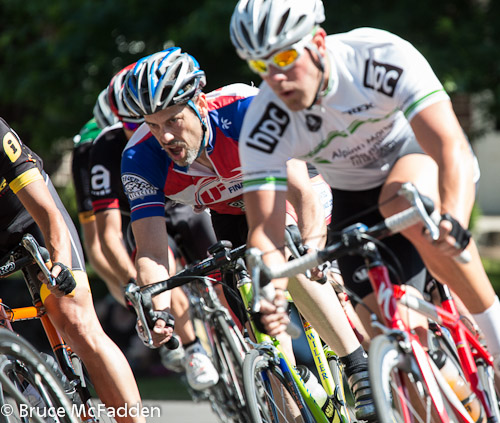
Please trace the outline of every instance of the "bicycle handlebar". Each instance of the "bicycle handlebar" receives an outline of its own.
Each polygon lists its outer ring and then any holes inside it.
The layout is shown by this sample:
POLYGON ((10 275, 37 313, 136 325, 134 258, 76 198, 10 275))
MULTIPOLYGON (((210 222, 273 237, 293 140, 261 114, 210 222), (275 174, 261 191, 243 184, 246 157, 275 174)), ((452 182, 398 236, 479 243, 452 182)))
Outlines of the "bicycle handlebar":
MULTIPOLYGON (((193 279, 206 276, 212 272, 240 258, 244 257, 246 250, 245 245, 229 250, 232 245, 228 242, 224 243, 222 242, 215 245, 221 247, 213 251, 213 256, 206 259, 185 269, 166 280, 158 282, 142 287, 129 283, 125 289, 125 296, 130 301, 134 308, 144 330, 145 336, 149 345, 153 345, 151 330, 154 325, 150 314, 153 310, 152 297, 166 291, 183 285, 192 281, 193 279)), ((170 349, 175 349, 178 345, 178 340, 173 336, 165 345, 170 349)))
MULTIPOLYGON (((412 207, 387 218, 383 222, 369 228, 361 224, 353 225, 343 231, 344 235, 351 231, 380 239, 399 232, 417 223, 422 222, 430 234, 433 240, 437 240, 439 236, 438 224, 440 217, 433 214, 433 205, 432 200, 422 197, 412 183, 404 183, 401 188, 399 193, 405 196, 411 203, 412 207)), ((346 245, 342 240, 321 250, 305 255, 286 263, 269 268, 263 263, 261 251, 256 248, 251 248, 247 251, 249 266, 253 269, 257 269, 270 279, 295 276, 328 261, 335 260, 358 248, 346 245)), ((470 259, 470 252, 463 251, 455 259, 462 263, 468 263, 470 259)), ((260 278, 256 271, 252 271, 252 277, 260 278)))

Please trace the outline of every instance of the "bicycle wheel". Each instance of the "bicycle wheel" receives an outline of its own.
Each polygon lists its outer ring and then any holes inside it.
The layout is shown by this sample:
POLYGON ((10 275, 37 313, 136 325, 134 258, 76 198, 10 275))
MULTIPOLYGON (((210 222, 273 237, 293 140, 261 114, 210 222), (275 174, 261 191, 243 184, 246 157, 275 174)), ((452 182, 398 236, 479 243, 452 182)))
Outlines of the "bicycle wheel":
POLYGON ((72 414, 72 406, 60 381, 44 360, 27 341, 8 330, 0 328, 0 362, 1 408, 2 412, 0 418, 2 422, 10 422, 65 423, 76 423, 77 419, 72 414))
POLYGON ((238 337, 235 329, 229 325, 224 315, 220 313, 216 313, 212 320, 213 362, 219 374, 219 382, 213 389, 214 400, 216 401, 218 410, 216 411, 220 418, 223 413, 223 422, 248 423, 248 416, 247 412, 243 386, 243 370, 242 370, 244 354, 247 348, 242 337, 238 337))
POLYGON ((263 352, 256 349, 248 352, 244 360, 243 367, 243 376, 245 392, 250 418, 249 422, 254 423, 268 423, 297 422, 296 417, 302 416, 304 422, 309 423, 313 423, 314 421, 294 382, 286 380, 280 368, 273 363, 273 359, 263 352))
MULTIPOLYGON (((404 351, 399 340, 386 335, 379 335, 372 340, 369 352, 369 368, 371 385, 378 388, 373 390, 373 398, 377 412, 379 423, 420 422, 435 421, 439 419, 436 410, 446 413, 454 421, 470 421, 469 415, 460 401, 434 365, 431 374, 426 374, 426 378, 429 383, 429 389, 425 383, 416 358, 412 352, 404 351)), ((427 359, 426 354, 422 359, 427 359)), ((429 357, 430 362, 432 367, 432 361, 429 357)))

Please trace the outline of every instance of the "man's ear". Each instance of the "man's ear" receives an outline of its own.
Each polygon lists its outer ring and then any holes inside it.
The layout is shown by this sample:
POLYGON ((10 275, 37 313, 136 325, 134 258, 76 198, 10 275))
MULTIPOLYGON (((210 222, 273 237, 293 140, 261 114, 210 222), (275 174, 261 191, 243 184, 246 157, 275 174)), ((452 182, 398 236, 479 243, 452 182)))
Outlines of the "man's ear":
POLYGON ((325 30, 321 27, 319 27, 316 31, 312 41, 317 47, 320 52, 324 52, 326 47, 326 37, 327 35, 325 30))
POLYGON ((208 114, 208 101, 207 101, 205 93, 201 92, 197 97, 195 100, 195 103, 200 114, 203 118, 207 116, 208 114))

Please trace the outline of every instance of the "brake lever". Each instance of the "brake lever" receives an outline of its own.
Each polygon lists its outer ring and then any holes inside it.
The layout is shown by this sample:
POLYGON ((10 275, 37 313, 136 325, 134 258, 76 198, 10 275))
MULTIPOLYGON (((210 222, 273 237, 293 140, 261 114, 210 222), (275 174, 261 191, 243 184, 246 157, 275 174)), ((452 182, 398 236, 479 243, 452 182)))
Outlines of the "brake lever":
POLYGON ((401 187, 398 193, 402 195, 409 201, 411 205, 417 209, 423 221, 424 225, 429 232, 431 239, 435 241, 439 239, 440 232, 438 227, 431 216, 435 213, 434 212, 429 216, 422 200, 418 191, 414 185, 410 182, 405 182, 401 187))
POLYGON ((23 247, 30 253, 33 258, 35 262, 39 267, 51 286, 55 287, 56 285, 55 279, 52 276, 39 250, 39 245, 35 238, 30 234, 24 234, 21 241, 23 247))
MULTIPOLYGON (((417 189, 410 181, 402 185, 398 193, 404 195, 407 200, 411 203, 411 205, 417 209, 423 221, 424 225, 428 231, 433 241, 438 240, 440 235, 439 224, 441 217, 436 209, 429 214, 426 209, 421 197, 417 189)), ((463 264, 469 263, 471 260, 471 255, 469 251, 464 250, 459 255, 455 257, 456 261, 463 264)))
POLYGON ((145 337, 149 346, 153 345, 153 341, 150 329, 146 317, 142 303, 142 298, 139 285, 130 283, 125 286, 124 293, 125 297, 130 301, 136 312, 138 318, 141 323, 144 333, 145 337))

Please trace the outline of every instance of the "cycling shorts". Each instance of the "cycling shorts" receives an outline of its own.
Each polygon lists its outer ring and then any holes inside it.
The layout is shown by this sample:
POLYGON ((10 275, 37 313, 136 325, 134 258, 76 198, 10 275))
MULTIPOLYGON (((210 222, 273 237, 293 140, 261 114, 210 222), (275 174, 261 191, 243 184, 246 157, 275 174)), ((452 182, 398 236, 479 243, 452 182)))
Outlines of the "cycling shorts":
MULTIPOLYGON (((71 266, 78 284, 86 284, 88 287, 88 280, 85 271, 85 264, 83 250, 75 227, 71 218, 65 208, 47 174, 42 171, 42 175, 52 197, 63 217, 69 232, 71 244, 72 261, 71 266)), ((6 233, 3 233, 0 242, 0 257, 6 254, 20 242, 24 234, 28 233, 32 234, 41 246, 46 246, 43 236, 41 231, 33 219, 24 208, 10 225, 6 233)), ((36 265, 28 271, 32 276, 33 281, 40 291, 42 300, 49 295, 49 290, 35 277, 38 271, 36 265)))
MULTIPOLYGON (((381 222, 383 218, 378 209, 378 201, 382 186, 373 189, 358 191, 347 191, 336 189, 331 189, 334 200, 332 216, 332 221, 329 227, 328 244, 338 241, 338 232, 349 225, 360 222, 370 226, 381 222)), ((414 287, 422 293, 425 285, 427 273, 422 260, 415 247, 405 238, 399 234, 381 240, 399 260, 403 271, 403 282, 414 287)), ((363 257, 350 255, 337 260, 346 288, 362 299, 373 291, 371 284, 368 279, 366 266, 363 257)), ((400 152, 399 158, 411 154, 426 154, 422 149, 416 139, 413 137, 408 139, 400 152)), ((389 253, 380 248, 382 256, 390 266, 395 266, 389 253)), ((355 298, 351 297, 352 302, 356 302, 355 298)), ((392 281, 396 283, 396 279, 392 277, 392 281)))

